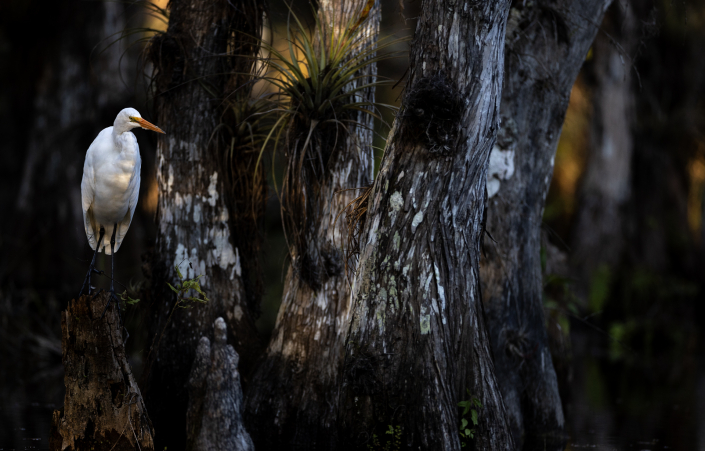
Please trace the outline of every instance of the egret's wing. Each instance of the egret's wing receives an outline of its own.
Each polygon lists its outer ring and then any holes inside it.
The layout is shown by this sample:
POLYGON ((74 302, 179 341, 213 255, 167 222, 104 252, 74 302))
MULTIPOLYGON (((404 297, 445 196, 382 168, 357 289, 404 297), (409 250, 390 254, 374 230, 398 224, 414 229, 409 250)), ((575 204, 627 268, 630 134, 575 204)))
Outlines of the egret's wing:
POLYGON ((115 251, 117 252, 128 230, 135 211, 138 200, 140 188, 141 159, 138 157, 132 177, 128 186, 128 191, 130 191, 128 209, 126 214, 122 221, 118 224, 118 228, 116 234, 116 242, 115 251))
POLYGON ((85 231, 91 248, 95 250, 97 243, 97 239, 96 234, 98 229, 94 219, 92 208, 94 197, 95 175, 91 149, 95 146, 92 144, 87 153, 84 165, 81 186, 82 209, 83 213, 85 231))

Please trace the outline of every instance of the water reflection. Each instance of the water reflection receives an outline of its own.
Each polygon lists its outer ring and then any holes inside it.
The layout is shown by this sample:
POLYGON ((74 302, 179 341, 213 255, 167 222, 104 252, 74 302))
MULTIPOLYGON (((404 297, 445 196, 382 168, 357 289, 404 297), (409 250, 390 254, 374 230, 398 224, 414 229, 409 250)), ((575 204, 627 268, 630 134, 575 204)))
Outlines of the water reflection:
POLYGON ((34 402, 22 404, 7 402, 3 399, 0 405, 0 451, 49 450, 49 444, 48 440, 52 413, 57 407, 54 403, 45 404, 34 402))

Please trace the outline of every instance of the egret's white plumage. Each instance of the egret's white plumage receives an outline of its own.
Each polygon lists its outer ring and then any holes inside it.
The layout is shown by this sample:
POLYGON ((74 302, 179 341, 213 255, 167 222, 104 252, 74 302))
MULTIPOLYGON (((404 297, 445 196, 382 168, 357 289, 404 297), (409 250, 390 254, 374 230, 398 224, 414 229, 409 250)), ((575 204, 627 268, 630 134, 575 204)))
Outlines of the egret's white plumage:
POLYGON ((137 204, 140 185, 141 158, 136 138, 130 130, 139 127, 165 133, 160 129, 142 118, 134 108, 125 108, 117 116, 113 126, 102 130, 88 149, 85 160, 81 188, 85 231, 91 248, 96 249, 100 228, 104 228, 104 239, 101 243, 102 250, 107 254, 111 254, 110 241, 115 225, 117 225, 114 252, 118 250, 130 225, 137 204))

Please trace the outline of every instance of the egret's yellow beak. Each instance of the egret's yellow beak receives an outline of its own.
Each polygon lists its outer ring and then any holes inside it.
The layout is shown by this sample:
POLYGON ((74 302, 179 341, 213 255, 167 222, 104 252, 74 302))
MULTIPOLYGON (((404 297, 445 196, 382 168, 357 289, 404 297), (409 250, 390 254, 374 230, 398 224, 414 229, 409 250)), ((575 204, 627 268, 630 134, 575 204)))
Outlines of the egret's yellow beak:
POLYGON ((165 134, 165 132, 161 129, 142 118, 136 117, 130 117, 131 121, 138 123, 142 128, 154 131, 160 133, 165 134))

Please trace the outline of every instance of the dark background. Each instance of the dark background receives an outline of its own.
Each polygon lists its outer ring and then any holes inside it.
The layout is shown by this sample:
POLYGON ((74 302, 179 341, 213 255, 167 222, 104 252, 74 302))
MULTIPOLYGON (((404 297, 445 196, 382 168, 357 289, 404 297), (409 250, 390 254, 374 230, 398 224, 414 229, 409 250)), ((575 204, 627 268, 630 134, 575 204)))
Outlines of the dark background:
MULTIPOLYGON (((544 223, 547 253, 557 257, 545 272, 546 312, 570 435, 568 449, 705 449, 705 367, 702 329, 705 270, 703 209, 705 179, 705 7, 700 0, 635 1, 637 49, 624 55, 624 70, 631 72, 633 104, 630 195, 619 210, 621 253, 616 262, 587 280, 572 271, 572 248, 576 240, 576 219, 583 202, 584 174, 594 148, 590 131, 597 111, 595 61, 601 55, 589 52, 573 91, 557 154, 553 182, 547 199, 544 223)), ((138 4, 66 0, 0 0, 0 244, 0 449, 46 449, 51 413, 63 403, 60 327, 60 312, 80 288, 91 253, 83 229, 80 202, 80 184, 84 153, 100 129, 111 125, 118 111, 127 106, 136 107, 147 120, 152 119, 148 74, 140 56, 148 31, 160 24, 138 4)), ((150 250, 155 234, 156 186, 154 176, 155 137, 146 131, 136 130, 143 160, 140 204, 116 261, 116 279, 138 291, 144 280, 141 257, 150 250)), ((277 199, 272 188, 267 210, 265 243, 263 251, 265 291, 258 327, 266 337, 274 325, 287 262, 277 199)), ((382 39, 410 36, 419 1, 387 0, 383 2, 382 39)), ((134 372, 140 374, 147 330, 139 304, 128 309, 129 350, 134 372)), ((378 90, 378 102, 399 104, 407 61, 400 58, 379 63, 380 75, 401 83, 378 90)), ((270 5, 275 40, 281 37, 287 9, 273 0, 270 5)), ((377 145, 383 148, 387 127, 379 123, 377 145)), ((596 244, 593 251, 596 258, 609 250, 596 244)), ((311 14, 303 1, 298 2, 301 15, 311 14)), ((109 260, 99 256, 99 266, 108 270, 109 260)), ((403 50, 409 44, 401 42, 389 50, 403 50)), ((622 0, 611 9, 632 7, 622 0)), ((613 46, 620 47, 621 37, 615 32, 613 46)))

